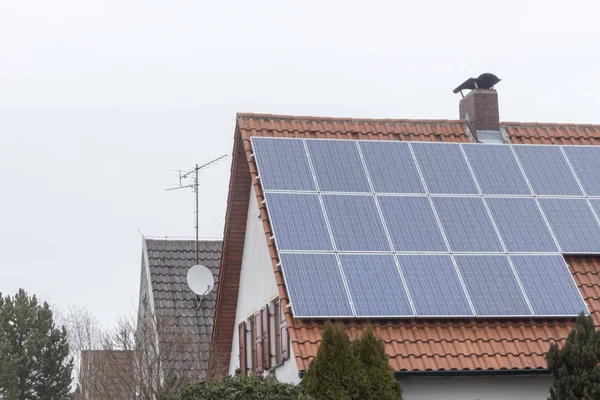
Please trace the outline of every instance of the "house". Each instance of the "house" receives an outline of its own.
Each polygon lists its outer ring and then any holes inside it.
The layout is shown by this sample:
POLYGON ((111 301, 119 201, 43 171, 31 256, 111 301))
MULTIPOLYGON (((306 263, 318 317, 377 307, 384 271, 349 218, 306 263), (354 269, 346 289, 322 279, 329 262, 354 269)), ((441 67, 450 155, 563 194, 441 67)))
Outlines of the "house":
POLYGON ((76 393, 77 399, 86 400, 135 400, 135 394, 133 370, 133 351, 105 350, 85 350, 81 352, 81 366, 79 382, 79 386, 76 393))
POLYGON ((195 380, 205 377, 210 368, 209 355, 221 252, 222 241, 213 240, 184 240, 143 238, 138 325, 137 329, 138 341, 138 354, 145 365, 139 365, 142 370, 157 370, 159 365, 161 370, 161 378, 171 375, 177 376, 183 385, 187 380, 195 380), (213 289, 208 295, 200 297, 189 288, 186 278, 188 270, 197 263, 209 268, 216 280, 213 289))
MULTIPOLYGON (((493 143, 567 145, 600 145, 600 126, 592 125, 499 122, 497 90, 476 88, 460 100, 458 120, 386 120, 238 114, 234 137, 233 157, 211 350, 211 356, 228 361, 224 372, 260 373, 272 367, 280 380, 298 383, 315 356, 321 339, 325 318, 295 317, 290 306, 290 292, 282 271, 281 258, 276 243, 253 148, 252 137, 356 140, 361 141, 393 141, 459 143, 493 143)), ((390 364, 402 382, 405 399, 546 399, 552 381, 544 356, 552 342, 563 344, 574 323, 573 317, 433 318, 370 318, 377 335, 384 341, 390 364)), ((596 324, 600 324, 600 254, 569 254, 563 255, 571 275, 596 324)), ((345 325, 352 339, 360 335, 369 321, 365 318, 336 318, 345 325)))

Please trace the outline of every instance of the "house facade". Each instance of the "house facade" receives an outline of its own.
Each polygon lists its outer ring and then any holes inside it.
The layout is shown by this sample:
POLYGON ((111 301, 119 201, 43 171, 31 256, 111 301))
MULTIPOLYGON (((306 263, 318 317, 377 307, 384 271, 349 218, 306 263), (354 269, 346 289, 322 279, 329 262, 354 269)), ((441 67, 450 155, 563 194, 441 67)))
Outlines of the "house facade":
MULTIPOLYGON (((475 89, 460 101, 460 120, 393 120, 345 119, 247 114, 238 114, 237 118, 222 259, 210 356, 228 360, 224 373, 260 373, 271 367, 282 381, 298 383, 318 350, 325 319, 294 317, 277 249, 250 137, 410 141, 428 142, 593 145, 600 144, 600 126, 589 125, 523 123, 499 123, 497 92, 492 89, 475 89)), ((563 344, 574 323, 574 318, 539 318, 379 318, 370 320, 378 337, 384 341, 391 366, 402 383, 405 399, 546 399, 552 382, 544 356, 552 342, 563 344)), ((600 259, 597 255, 570 255, 564 255, 571 274, 596 324, 600 323, 599 283, 600 259)), ((352 338, 359 336, 369 321, 358 318, 340 318, 352 338)))

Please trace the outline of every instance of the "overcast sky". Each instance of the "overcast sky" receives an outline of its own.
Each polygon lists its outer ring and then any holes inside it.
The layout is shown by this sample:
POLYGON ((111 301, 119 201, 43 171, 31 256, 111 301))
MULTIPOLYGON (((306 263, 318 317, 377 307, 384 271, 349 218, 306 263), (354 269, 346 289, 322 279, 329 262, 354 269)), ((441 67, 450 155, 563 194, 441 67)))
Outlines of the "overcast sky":
MULTIPOLYGON (((142 236, 193 237, 193 195, 190 191, 164 192, 177 179, 172 170, 189 168, 223 154, 231 154, 236 112, 244 112, 349 117, 457 119, 459 97, 451 90, 467 78, 491 71, 504 80, 498 85, 501 120, 600 123, 600 26, 595 2, 521 1, 486 2, 482 1, 262 1, 0 0, 0 292, 13 294, 20 286, 62 308, 83 304, 105 324, 112 324, 118 315, 131 312, 137 304, 142 236)), ((222 238, 231 157, 201 172, 200 237, 222 238)))

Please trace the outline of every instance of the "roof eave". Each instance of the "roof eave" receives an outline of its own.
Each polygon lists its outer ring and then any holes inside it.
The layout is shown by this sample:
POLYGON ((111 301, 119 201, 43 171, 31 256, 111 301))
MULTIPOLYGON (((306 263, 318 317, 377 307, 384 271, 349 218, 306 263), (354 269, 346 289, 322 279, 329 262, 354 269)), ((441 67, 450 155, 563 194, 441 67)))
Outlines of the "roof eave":
POLYGON ((490 370, 448 370, 414 371, 395 371, 394 374, 396 378, 400 379, 424 377, 463 377, 486 376, 537 376, 539 375, 544 376, 551 375, 551 373, 548 369, 542 368, 537 369, 512 369, 490 370))

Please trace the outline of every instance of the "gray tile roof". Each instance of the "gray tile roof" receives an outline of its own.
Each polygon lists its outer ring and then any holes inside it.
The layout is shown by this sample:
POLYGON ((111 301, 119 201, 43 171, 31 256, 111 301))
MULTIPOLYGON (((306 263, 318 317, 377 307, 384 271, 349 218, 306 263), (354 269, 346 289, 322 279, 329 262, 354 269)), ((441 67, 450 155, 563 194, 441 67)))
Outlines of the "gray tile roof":
MULTIPOLYGON (((197 295, 191 291, 186 282, 187 271, 196 263, 195 240, 164 240, 146 239, 146 247, 155 315, 168 325, 168 330, 184 337, 186 341, 192 340, 197 346, 191 348, 178 346, 176 352, 181 353, 172 355, 177 359, 178 368, 207 370, 217 290, 217 284, 221 255, 222 241, 199 241, 199 263, 209 268, 215 280, 215 284, 211 293, 203 297, 199 305, 197 295)), ((164 340, 159 331, 159 344, 161 349, 165 348, 164 340)))

